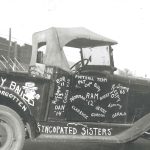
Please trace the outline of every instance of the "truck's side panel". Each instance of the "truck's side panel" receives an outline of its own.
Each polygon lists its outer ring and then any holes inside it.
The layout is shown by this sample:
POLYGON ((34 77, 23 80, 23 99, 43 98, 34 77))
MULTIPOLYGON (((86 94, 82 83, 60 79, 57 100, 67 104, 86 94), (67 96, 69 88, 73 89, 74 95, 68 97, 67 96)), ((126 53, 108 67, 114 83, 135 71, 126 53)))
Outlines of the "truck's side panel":
MULTIPOLYGON (((36 121, 43 120, 44 120, 46 109, 48 98, 48 94, 49 90, 50 80, 47 80, 38 78, 38 79, 28 76, 28 74, 24 75, 18 73, 14 74, 13 73, 11 74, 1 74, 0 79, 0 86, 2 87, 6 87, 11 91, 15 93, 22 98, 29 108, 36 121)), ((4 94, 5 91, 0 91, 0 94, 3 95, 7 95, 7 93, 4 94)), ((25 109, 24 107, 20 102, 19 106, 24 108, 21 109, 25 109)))

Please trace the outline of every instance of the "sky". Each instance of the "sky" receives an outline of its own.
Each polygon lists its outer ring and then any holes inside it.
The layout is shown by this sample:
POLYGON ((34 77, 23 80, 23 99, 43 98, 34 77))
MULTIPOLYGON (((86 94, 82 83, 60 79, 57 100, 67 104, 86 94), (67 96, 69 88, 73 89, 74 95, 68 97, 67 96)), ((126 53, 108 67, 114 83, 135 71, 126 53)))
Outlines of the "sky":
POLYGON ((119 43, 113 47, 114 51, 114 56, 115 66, 120 69, 127 68, 139 76, 145 76, 145 74, 150 78, 150 66, 149 68, 150 60, 150 43, 149 45, 150 37, 149 39, 150 31, 150 4, 149 0, 1 0, 0 11, 0 16, 1 20, 0 29, 0 36, 4 37, 8 37, 10 27, 12 31, 12 40, 22 43, 32 44, 32 34, 37 31, 44 30, 51 27, 84 27, 89 29, 97 33, 117 41, 119 43))

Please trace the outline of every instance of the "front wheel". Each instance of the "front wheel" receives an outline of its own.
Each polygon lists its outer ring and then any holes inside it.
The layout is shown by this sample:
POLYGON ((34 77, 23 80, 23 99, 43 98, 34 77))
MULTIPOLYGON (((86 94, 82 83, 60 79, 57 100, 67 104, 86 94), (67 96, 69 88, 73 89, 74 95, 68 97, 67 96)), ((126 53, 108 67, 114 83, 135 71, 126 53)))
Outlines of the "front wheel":
POLYGON ((10 108, 6 106, 0 105, 0 149, 7 150, 21 150, 23 148, 25 137, 25 132, 24 125, 20 117, 15 111, 10 108))

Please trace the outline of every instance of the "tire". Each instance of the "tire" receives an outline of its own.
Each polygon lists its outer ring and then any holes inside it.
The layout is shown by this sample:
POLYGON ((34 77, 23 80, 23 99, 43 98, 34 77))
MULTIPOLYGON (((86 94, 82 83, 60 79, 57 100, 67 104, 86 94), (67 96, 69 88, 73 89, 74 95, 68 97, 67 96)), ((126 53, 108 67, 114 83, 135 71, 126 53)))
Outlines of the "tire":
POLYGON ((24 125, 20 117, 15 111, 10 108, 6 106, 0 105, 0 150, 22 150, 24 144, 25 138, 25 130, 24 125))

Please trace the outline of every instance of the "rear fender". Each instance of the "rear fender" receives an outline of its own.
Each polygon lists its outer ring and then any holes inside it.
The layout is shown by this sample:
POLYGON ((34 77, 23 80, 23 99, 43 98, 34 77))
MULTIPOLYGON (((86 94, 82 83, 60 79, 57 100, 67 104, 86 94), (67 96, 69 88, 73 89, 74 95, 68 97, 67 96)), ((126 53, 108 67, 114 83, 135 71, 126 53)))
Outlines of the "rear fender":
POLYGON ((37 137, 35 136, 39 133, 38 132, 37 124, 33 115, 29 106, 25 100, 16 93, 7 87, 0 87, 0 104, 3 105, 7 106, 11 108, 17 112, 21 117, 23 119, 24 123, 27 123, 27 129, 29 132, 30 137, 32 138, 37 137))

